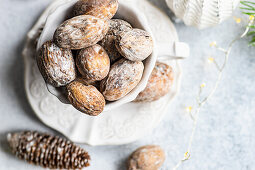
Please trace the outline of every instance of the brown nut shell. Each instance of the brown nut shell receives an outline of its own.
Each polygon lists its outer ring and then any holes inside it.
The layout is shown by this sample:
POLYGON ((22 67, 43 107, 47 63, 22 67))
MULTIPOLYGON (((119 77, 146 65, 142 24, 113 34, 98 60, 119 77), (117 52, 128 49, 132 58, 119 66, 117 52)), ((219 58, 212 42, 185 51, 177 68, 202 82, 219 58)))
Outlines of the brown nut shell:
POLYGON ((83 15, 91 15, 99 18, 106 19, 110 19, 116 14, 118 7, 118 0, 79 0, 74 6, 73 10, 73 14, 74 16, 83 15))
POLYGON ((66 48, 75 50, 85 48, 95 44, 99 41, 102 40, 108 31, 109 27, 108 21, 103 19, 100 19, 96 17, 88 15, 81 15, 67 20, 60 25, 56 30, 54 34, 54 41, 58 46, 62 48, 66 48))
POLYGON ((75 81, 77 81, 85 85, 91 85, 97 88, 98 89, 100 89, 100 81, 92 81, 87 79, 83 77, 78 77, 78 79, 77 77, 75 81))
POLYGON ((152 38, 149 33, 143 30, 139 29, 134 29, 132 30, 127 32, 123 32, 117 36, 116 43, 115 42, 116 47, 118 50, 122 55, 124 57, 132 61, 140 61, 144 60, 152 53, 153 49, 153 42, 152 38))
POLYGON ((78 110, 82 112, 91 116, 96 116, 103 112, 105 104, 105 100, 103 96, 94 86, 90 85, 85 85, 78 81, 74 81, 67 85, 67 96, 71 104, 78 110))
POLYGON ((174 79, 172 67, 171 67, 168 65, 163 63, 157 62, 152 72, 147 84, 146 88, 141 92, 139 94, 135 100, 135 102, 151 102, 159 99, 164 96, 169 92, 173 82, 173 78, 174 79))
POLYGON ((108 33, 106 34, 116 35, 114 36, 118 35, 123 32, 127 32, 131 30, 132 30, 132 28, 131 24, 126 21, 119 19, 111 19, 109 22, 109 28, 110 26, 108 33))
POLYGON ((127 94, 135 88, 142 78, 144 67, 143 63, 139 61, 138 62, 134 62, 123 58, 112 65, 108 77, 103 80, 100 85, 100 90, 104 96, 106 100, 111 101, 115 101, 120 99, 127 95, 127 94))
POLYGON ((115 46, 115 36, 113 35, 107 35, 97 44, 100 44, 106 51, 110 59, 111 64, 112 64, 116 61, 122 57, 121 54, 120 54, 115 46))
POLYGON ((110 60, 107 53, 106 52, 100 45, 97 44, 81 50, 77 56, 76 61, 76 65, 80 73, 87 79, 91 81, 99 81, 103 79, 108 75, 110 68, 110 60))
POLYGON ((164 151, 158 146, 152 145, 149 145, 138 148, 136 151, 133 152, 128 161, 128 170, 157 170, 161 167, 165 160, 165 156, 164 151))
POLYGON ((50 84, 56 87, 65 86, 76 78, 75 64, 71 50, 67 49, 60 48, 55 44, 51 41, 48 41, 44 43, 40 49, 36 58, 39 69, 45 81, 50 84))
POLYGON ((110 27, 108 32, 106 35, 99 43, 106 51, 110 58, 111 62, 112 63, 113 63, 122 57, 115 46, 116 35, 119 35, 120 33, 130 31, 132 28, 132 26, 127 22, 123 20, 119 19, 113 19, 109 21, 109 25, 110 27))

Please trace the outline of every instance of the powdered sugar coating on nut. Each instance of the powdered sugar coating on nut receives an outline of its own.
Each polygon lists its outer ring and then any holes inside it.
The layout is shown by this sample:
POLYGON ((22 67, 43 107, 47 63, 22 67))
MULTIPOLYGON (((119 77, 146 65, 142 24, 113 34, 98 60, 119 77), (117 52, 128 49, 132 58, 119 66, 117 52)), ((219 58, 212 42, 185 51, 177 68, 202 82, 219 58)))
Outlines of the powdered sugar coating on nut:
POLYGON ((105 100, 103 96, 94 86, 90 85, 85 85, 83 84, 79 81, 72 81, 67 87, 67 95, 70 102, 75 108, 82 112, 91 116, 96 116, 100 114, 103 110, 105 105, 105 100))
POLYGON ((132 28, 131 24, 126 21, 119 19, 113 19, 109 21, 109 28, 110 26, 108 33, 106 34, 116 35, 114 36, 118 35, 123 32, 127 32, 131 30, 132 30, 132 28))
POLYGON ((119 19, 113 19, 109 21, 109 25, 110 27, 108 32, 104 38, 99 42, 100 46, 101 44, 107 52, 110 58, 111 62, 112 63, 113 63, 118 60, 118 59, 122 57, 115 46, 115 44, 116 36, 123 32, 126 32, 131 30, 132 28, 132 26, 127 22, 123 20, 119 19))
POLYGON ((80 50, 80 51, 76 59, 76 64, 79 71, 87 80, 94 81, 99 81, 103 79, 108 75, 110 68, 110 60, 106 52, 100 45, 97 44, 90 47, 80 50))
POLYGON ((137 86, 141 79, 143 74, 144 67, 143 63, 139 61, 135 62, 128 60, 123 58, 112 65, 108 77, 103 80, 100 85, 100 90, 104 96, 106 100, 111 101, 115 101, 120 99, 125 96, 137 86))
POLYGON ((67 49, 60 48, 55 44, 51 41, 49 41, 44 43, 40 49, 38 54, 37 57, 37 64, 42 75, 46 82, 56 87, 65 86, 76 78, 75 64, 71 50, 67 49))
POLYGON ((118 7, 118 0, 79 0, 74 6, 73 10, 73 14, 74 16, 83 15, 91 15, 99 18, 106 19, 110 19, 116 14, 118 7))
POLYGON ((95 81, 89 80, 83 77, 78 77, 78 79, 77 77, 75 81, 77 81, 83 84, 89 86, 87 85, 91 85, 97 88, 98 89, 100 89, 100 81, 95 81))
POLYGON ((157 170, 161 167, 165 160, 165 156, 164 152, 159 146, 153 145, 149 145, 138 148, 136 151, 133 152, 128 161, 128 170, 157 170))
POLYGON ((146 87, 137 97, 135 101, 138 102, 149 102, 157 100, 166 95, 170 90, 174 79, 172 67, 171 67, 168 65, 163 63, 157 62, 156 65, 153 70, 149 79, 146 87))
POLYGON ((133 30, 126 32, 122 32, 121 34, 117 35, 116 43, 116 47, 118 50, 122 55, 124 57, 132 61, 140 61, 144 60, 152 53, 153 49, 153 42, 152 38, 149 33, 143 30, 139 29, 133 29, 133 30))
POLYGON ((95 44, 99 41, 102 40, 108 31, 109 27, 108 21, 106 20, 97 18, 93 16, 87 15, 81 15, 67 20, 60 25, 56 30, 54 34, 54 41, 59 47, 63 48, 76 49, 80 49, 88 47, 95 44))

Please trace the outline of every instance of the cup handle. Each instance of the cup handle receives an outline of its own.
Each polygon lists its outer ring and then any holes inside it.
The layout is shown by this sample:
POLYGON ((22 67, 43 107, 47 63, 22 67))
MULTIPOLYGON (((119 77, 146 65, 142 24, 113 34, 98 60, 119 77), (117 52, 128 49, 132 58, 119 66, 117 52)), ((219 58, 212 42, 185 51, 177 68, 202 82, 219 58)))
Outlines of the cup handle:
POLYGON ((190 54, 190 49, 188 44, 181 42, 173 42, 172 44, 166 43, 159 43, 157 44, 158 48, 158 59, 161 60, 178 59, 183 59, 187 58, 190 54))

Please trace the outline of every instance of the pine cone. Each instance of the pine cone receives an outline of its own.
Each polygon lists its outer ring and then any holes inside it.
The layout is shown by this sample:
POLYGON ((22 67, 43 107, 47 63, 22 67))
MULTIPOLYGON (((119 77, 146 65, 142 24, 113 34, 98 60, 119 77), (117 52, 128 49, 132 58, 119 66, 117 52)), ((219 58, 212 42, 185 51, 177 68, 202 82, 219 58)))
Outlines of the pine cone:
POLYGON ((12 150, 16 156, 29 162, 38 165, 42 166, 46 168, 56 169, 80 169, 89 166, 90 157, 86 151, 78 146, 67 140, 56 136, 52 136, 48 134, 31 131, 24 131, 26 132, 10 133, 7 135, 7 139, 12 150))

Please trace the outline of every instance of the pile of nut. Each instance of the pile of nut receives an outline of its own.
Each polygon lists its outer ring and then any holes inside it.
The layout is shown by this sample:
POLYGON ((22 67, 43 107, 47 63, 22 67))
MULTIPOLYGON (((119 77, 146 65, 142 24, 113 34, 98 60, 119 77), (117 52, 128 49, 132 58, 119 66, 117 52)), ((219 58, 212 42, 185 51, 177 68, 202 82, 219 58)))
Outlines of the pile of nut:
MULTIPOLYGON (((64 21, 56 30, 53 36, 53 39, 44 43, 38 52, 37 59, 37 63, 40 71, 45 81, 55 87, 66 87, 66 94, 68 99, 73 106, 80 111, 91 116, 97 116, 103 111, 106 101, 115 101, 122 98, 135 88, 142 78, 144 67, 143 61, 152 53, 153 47, 153 43, 152 38, 149 33, 143 30, 134 28, 126 21, 119 19, 112 19, 118 8, 118 0, 80 0, 73 6, 73 18, 64 21)), ((136 101, 152 101, 158 99, 162 94, 153 97, 153 99, 142 94, 136 101)), ((169 66, 165 65, 164 69, 169 72, 169 66)), ((168 78, 172 71, 168 74, 168 78)))

